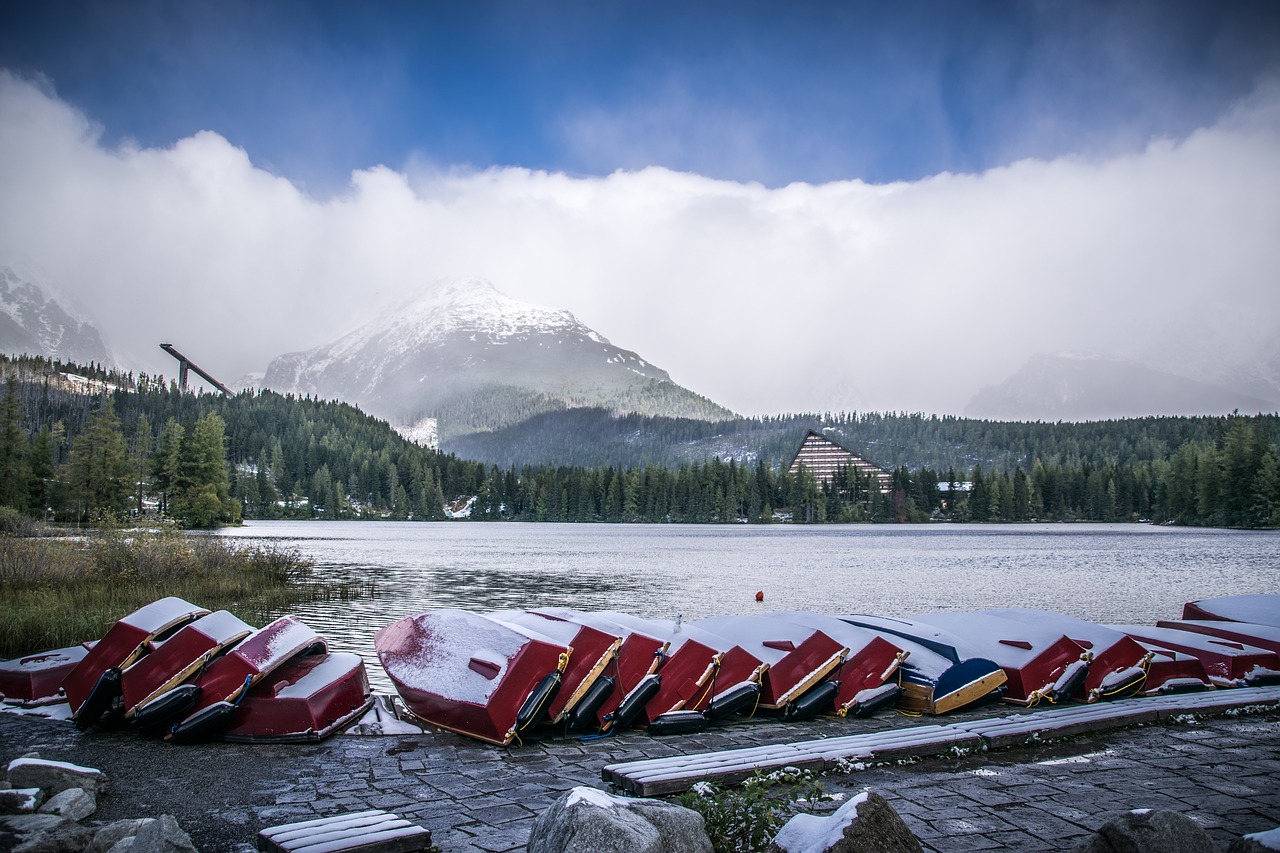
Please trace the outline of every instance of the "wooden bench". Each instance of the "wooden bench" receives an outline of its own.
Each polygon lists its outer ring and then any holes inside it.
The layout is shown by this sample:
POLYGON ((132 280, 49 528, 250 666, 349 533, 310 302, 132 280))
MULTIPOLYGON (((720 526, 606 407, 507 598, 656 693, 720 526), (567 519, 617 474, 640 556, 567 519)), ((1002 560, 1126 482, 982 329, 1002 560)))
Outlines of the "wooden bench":
POLYGON ((394 814, 379 809, 360 812, 269 827, 259 831, 257 838, 257 849, 266 853, 396 853, 427 850, 431 845, 431 832, 394 814))

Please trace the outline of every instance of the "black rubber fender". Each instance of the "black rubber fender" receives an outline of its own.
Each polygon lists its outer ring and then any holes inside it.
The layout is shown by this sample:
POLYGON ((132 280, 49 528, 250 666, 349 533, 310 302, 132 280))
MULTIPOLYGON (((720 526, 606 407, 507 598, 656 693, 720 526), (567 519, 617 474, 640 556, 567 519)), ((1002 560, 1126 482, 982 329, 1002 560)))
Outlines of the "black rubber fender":
POLYGON ((120 682, 121 672, 118 668, 112 667, 103 672, 85 700, 74 715, 74 723, 79 730, 87 730, 99 722, 112 708, 120 694, 121 688, 120 682))
POLYGON ((561 672, 557 671, 544 676, 526 698, 517 714, 515 728, 515 732, 523 732, 538 724, 544 718, 551 703, 557 694, 562 683, 561 672))
POLYGON ((699 712, 691 711, 674 711, 659 716, 650 723, 648 730, 650 734, 656 736, 695 733, 703 731, 707 728, 708 721, 705 715, 699 712))
POLYGON ((143 730, 169 727, 174 720, 184 718, 198 701, 202 692, 201 688, 194 684, 183 684, 168 691, 136 710, 132 721, 135 726, 143 730))
POLYGON ((754 706, 761 691, 761 685, 756 682, 744 682, 714 697, 704 713, 709 720, 719 720, 754 706))
POLYGON ((225 731, 236 708, 232 702, 222 701, 204 708, 172 727, 169 733, 169 739, 178 744, 200 743, 216 739, 225 731))
POLYGON ((783 713, 783 719, 787 721, 801 721, 810 719, 825 711, 833 709, 835 699, 839 691, 840 685, 838 681, 825 681, 811 689, 785 706, 783 713))
POLYGON ((626 727, 632 723, 648 703, 658 692, 661 686, 661 675, 654 673, 645 676, 630 693, 626 696, 612 715, 612 724, 614 728, 626 727))
POLYGON ((568 725, 571 730, 593 727, 597 725, 597 713, 602 705, 612 694, 616 686, 616 679, 612 676, 604 676, 599 678, 573 708, 568 718, 568 725))

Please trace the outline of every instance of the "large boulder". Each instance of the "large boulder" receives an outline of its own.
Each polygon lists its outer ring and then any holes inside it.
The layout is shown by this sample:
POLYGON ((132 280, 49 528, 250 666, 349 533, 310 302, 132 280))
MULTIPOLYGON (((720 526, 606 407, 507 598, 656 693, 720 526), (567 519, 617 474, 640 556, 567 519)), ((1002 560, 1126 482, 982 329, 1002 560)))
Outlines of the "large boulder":
POLYGON ((830 815, 823 817, 806 814, 795 815, 779 830, 770 848, 770 853, 923 853, 918 840, 886 799, 874 791, 868 791, 853 798, 830 815))
POLYGON ((1117 816, 1108 821, 1091 836, 1075 848, 1075 853, 1218 853, 1218 847, 1205 830, 1189 818, 1173 811, 1140 809, 1117 816))
POLYGON ((712 847, 701 815, 689 809, 667 802, 613 796, 593 788, 577 787, 564 794, 535 820, 527 846, 528 853, 711 853, 712 847))
POLYGON ((181 829, 176 819, 170 815, 161 815, 158 819, 144 823, 133 837, 132 853, 196 853, 196 849, 188 834, 181 829))
POLYGON ((96 832, 90 845, 86 848, 85 853, 106 853, 111 850, 124 839, 128 839, 130 847, 136 835, 143 825, 156 819, 150 818, 120 820, 102 827, 96 832))
POLYGON ((90 842, 93 835, 92 830, 70 819, 58 817, 58 823, 50 827, 36 832, 14 847, 12 853, 81 853, 90 842))
POLYGON ((38 787, 50 795, 74 788, 80 788, 96 796, 106 790, 107 776, 99 770, 63 762, 24 757, 10 761, 7 771, 9 782, 16 788, 38 787))
POLYGON ((39 809, 40 813, 59 815, 75 821, 81 821, 93 814, 97 807, 96 800, 93 795, 81 788, 69 788, 54 795, 39 809))

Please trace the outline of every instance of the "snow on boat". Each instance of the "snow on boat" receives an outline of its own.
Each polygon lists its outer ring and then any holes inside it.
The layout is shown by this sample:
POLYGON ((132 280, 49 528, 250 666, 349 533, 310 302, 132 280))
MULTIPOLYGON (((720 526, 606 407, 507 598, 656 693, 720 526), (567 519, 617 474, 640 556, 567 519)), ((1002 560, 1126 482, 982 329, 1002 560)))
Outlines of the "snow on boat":
POLYGON ((1280 627, 1230 621, 1206 620, 1161 620, 1156 623, 1158 627, 1186 631, 1233 641, 1247 645, 1265 649, 1280 654, 1280 627))
POLYGON ((1091 622, 1055 612, 1029 608, 999 608, 983 612, 1029 625, 1049 627, 1064 634, 1090 653, 1092 657, 1084 683, 1085 697, 1088 702, 1122 698, 1139 692, 1146 680, 1152 653, 1125 633, 1091 622))
POLYGON ((645 724, 651 727, 662 718, 676 719, 672 714, 696 712, 718 718, 753 707, 759 695, 761 679, 768 666, 753 654, 728 639, 680 620, 650 620, 614 611, 602 611, 602 615, 627 627, 664 641, 668 646, 665 659, 656 673, 650 676, 625 699, 616 713, 618 725, 626 725, 633 719, 643 718, 645 724), (650 696, 638 709, 630 707, 627 698, 643 699, 650 696))
POLYGON ((1134 625, 1111 625, 1121 631, 1142 642, 1190 655, 1199 659, 1211 681, 1219 687, 1259 686, 1280 683, 1280 655, 1272 651, 1232 640, 1169 628, 1134 625))
MULTIPOLYGON (((598 629, 587 624, 558 617, 523 611, 508 610, 488 613, 489 618, 517 626, 524 630, 549 638, 573 650, 569 663, 562 673, 562 682, 557 694, 548 707, 547 716, 552 725, 562 723, 582 705, 584 699, 591 693, 592 703, 598 706, 603 688, 611 686, 612 681, 602 681, 608 668, 613 664, 622 641, 620 635, 598 629), (593 690, 597 684, 602 684, 602 690, 593 690)), ((593 708, 583 708, 584 716, 594 716, 593 708)))
POLYGON ((1280 594, 1251 594, 1198 600, 1184 604, 1182 616, 1183 620, 1211 620, 1244 622, 1275 627, 1280 627, 1280 594))
POLYGON ((141 707, 192 678, 212 660, 251 634, 254 628, 227 611, 219 610, 184 625, 165 640, 152 642, 150 651, 133 664, 122 670, 119 680, 124 719, 133 720, 141 707))
POLYGON ((374 702, 363 660, 354 653, 322 653, 295 656, 274 670, 249 689, 235 707, 223 736, 227 741, 289 743, 319 741, 347 727, 365 714, 374 702))
POLYGON ((804 611, 769 614, 769 618, 783 620, 820 631, 848 649, 849 654, 830 679, 838 685, 833 701, 836 716, 866 716, 881 708, 893 705, 903 691, 903 687, 891 679, 911 654, 898 638, 889 639, 882 635, 830 616, 804 611))
POLYGON ((66 676, 63 687, 77 726, 84 728, 95 724, 110 707, 119 691, 120 670, 132 664, 149 651, 149 644, 210 611, 175 597, 167 597, 145 606, 117 621, 66 676))
POLYGON ((1057 630, 1028 625, 988 614, 951 612, 929 614, 896 621, 900 627, 886 629, 927 645, 953 648, 960 656, 985 658, 999 664, 1007 676, 1005 702, 1033 706, 1044 700, 1055 702, 1081 694, 1089 663, 1090 653, 1057 630))
POLYGON ((520 734, 540 722, 556 693, 573 649, 497 620, 463 610, 440 609, 405 617, 377 631, 374 644, 381 663, 409 710, 423 721, 491 743, 507 746, 520 734))
POLYGON ((596 696, 588 695, 576 706, 569 720, 571 728, 599 727, 601 731, 607 732, 613 728, 617 719, 616 712, 626 697, 642 698, 636 692, 647 679, 655 674, 665 657, 669 644, 659 638, 620 623, 603 614, 553 607, 536 609, 534 613, 581 624, 620 638, 620 643, 611 665, 592 689, 600 699, 595 701, 596 696))
POLYGON ((88 650, 83 644, 66 648, 42 652, 0 662, 0 699, 7 703, 31 707, 63 701, 62 684, 65 678, 87 656, 88 650))
POLYGON ((1141 690, 1142 695, 1147 696, 1214 690, 1215 686, 1209 677, 1204 666, 1198 658, 1177 651, 1146 643, 1141 643, 1153 656, 1149 665, 1148 676, 1141 690))
POLYGON ((929 642, 907 638, 911 631, 928 630, 905 620, 863 615, 840 616, 840 621, 880 634, 902 648, 908 654, 898 671, 903 692, 896 701, 896 706, 909 713, 943 714, 984 701, 993 701, 1002 698, 1007 675, 999 665, 989 659, 977 657, 963 658, 953 645, 942 641, 940 635, 929 642))
POLYGON ((240 696, 289 660, 306 653, 317 654, 327 651, 327 644, 317 633, 295 616, 282 616, 250 635, 225 654, 212 661, 194 680, 162 694, 138 709, 135 719, 140 726, 167 726, 175 720, 180 720, 170 733, 171 738, 180 742, 205 739, 216 736, 227 723, 240 696))
POLYGON ((813 698, 811 707, 797 703, 807 694, 826 681, 844 663, 851 650, 819 630, 795 623, 759 615, 715 616, 695 622, 698 627, 720 635, 740 646, 769 665, 764 675, 759 704, 764 709, 782 711, 790 718, 813 715, 829 709, 839 685, 823 688, 824 700, 813 698))

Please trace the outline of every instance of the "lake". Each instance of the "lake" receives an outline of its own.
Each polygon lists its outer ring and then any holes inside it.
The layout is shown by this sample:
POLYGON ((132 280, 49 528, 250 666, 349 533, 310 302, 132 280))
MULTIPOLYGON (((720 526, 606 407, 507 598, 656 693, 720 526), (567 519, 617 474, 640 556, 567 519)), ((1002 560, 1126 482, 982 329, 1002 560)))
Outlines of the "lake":
POLYGON ((357 601, 305 604, 294 611, 330 641, 331 648, 363 654, 376 689, 391 689, 373 651, 372 632, 397 619, 429 608, 456 607, 480 611, 551 606, 622 610, 645 616, 698 618, 710 615, 805 609, 829 613, 870 613, 893 616, 940 610, 968 610, 999 606, 1037 607, 1102 622, 1146 623, 1179 616, 1183 601, 1229 594, 1280 593, 1280 531, 1233 531, 1124 524, 964 525, 591 525, 443 522, 252 521, 216 534, 242 542, 292 548, 314 562, 319 575, 337 580, 364 580, 373 584, 373 593, 357 601))

